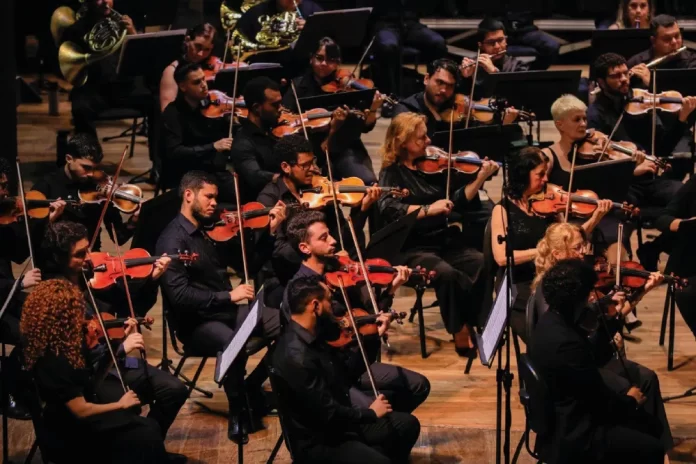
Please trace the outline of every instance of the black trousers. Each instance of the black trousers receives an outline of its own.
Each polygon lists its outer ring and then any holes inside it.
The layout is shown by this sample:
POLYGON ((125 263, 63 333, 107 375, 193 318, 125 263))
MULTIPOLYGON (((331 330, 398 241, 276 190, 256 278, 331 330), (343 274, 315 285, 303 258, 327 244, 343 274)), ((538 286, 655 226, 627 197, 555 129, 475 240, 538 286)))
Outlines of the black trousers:
POLYGON ((15 345, 11 353, 4 359, 0 368, 0 375, 3 375, 9 393, 15 395, 20 392, 20 373, 22 362, 21 357, 22 351, 20 345, 20 331, 19 327, 20 323, 19 318, 12 314, 7 310, 0 321, 0 342, 8 344, 15 345))
MULTIPOLYGON (((221 321, 211 321, 205 322, 194 328, 191 334, 184 342, 191 346, 193 351, 214 354, 224 349, 232 339, 250 311, 249 305, 239 305, 236 320, 233 326, 221 321)), ((230 368, 223 386, 228 399, 230 414, 239 414, 241 407, 239 397, 240 393, 239 389, 244 379, 247 357, 243 349, 230 368)), ((264 311, 261 316, 261 323, 255 330, 254 335, 261 336, 270 340, 277 338, 280 334, 280 310, 264 307, 264 311)), ((254 379, 259 387, 266 378, 254 379)))
MULTIPOLYGON (((120 368, 125 384, 137 394, 142 403, 151 405, 148 417, 157 423, 163 437, 167 435, 168 430, 188 397, 188 390, 182 382, 168 372, 159 369, 148 364, 146 367, 141 359, 137 359, 138 368, 120 368)), ((96 393, 99 400, 104 403, 117 402, 123 395, 123 389, 121 383, 114 374, 110 373, 102 383, 96 393)))
POLYGON ((690 276, 688 279, 691 284, 684 288, 675 292, 675 298, 676 304, 685 322, 695 336, 696 336, 696 286, 691 282, 696 282, 696 276, 690 276))
POLYGON ((373 464, 406 463, 420 433, 420 424, 417 418, 411 414, 400 412, 391 412, 373 424, 360 426, 359 432, 354 434, 346 434, 340 437, 334 442, 315 446, 306 450, 301 457, 302 462, 312 463, 373 464))
POLYGON ((624 423, 605 427, 604 432, 592 445, 591 454, 592 460, 582 462, 594 462, 602 464, 614 464, 619 462, 647 464, 662 464, 666 452, 659 440, 649 433, 643 430, 640 423, 626 419, 624 423))
POLYGON ((340 153, 332 154, 332 162, 333 174, 336 180, 338 180, 349 177, 358 177, 367 185, 371 185, 377 182, 377 178, 375 174, 371 159, 363 144, 360 142, 344 149, 340 153))
MULTIPOLYGON (((390 402, 394 411, 410 413, 426 400, 430 392, 430 383, 426 377, 403 367, 376 362, 371 365, 371 370, 378 392, 385 394, 390 402)), ((349 390, 351 402, 355 408, 369 408, 374 400, 374 396, 367 372, 358 379, 358 384, 349 390)))
POLYGON ((646 175, 634 180, 629 189, 627 197, 627 201, 637 207, 665 207, 683 185, 680 181, 663 177, 657 177, 653 179, 646 175))

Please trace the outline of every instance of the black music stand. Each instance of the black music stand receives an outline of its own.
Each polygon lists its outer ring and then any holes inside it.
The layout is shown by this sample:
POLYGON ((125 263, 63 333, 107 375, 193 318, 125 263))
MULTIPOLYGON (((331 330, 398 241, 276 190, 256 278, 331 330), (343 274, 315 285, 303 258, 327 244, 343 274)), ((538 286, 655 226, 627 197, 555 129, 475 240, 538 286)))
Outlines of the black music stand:
POLYGON ((294 46, 295 56, 302 58, 309 57, 316 49, 318 41, 325 36, 331 37, 342 49, 354 48, 361 45, 365 36, 372 8, 357 8, 353 9, 332 10, 315 13, 306 19, 306 23, 294 46))
POLYGON ((370 107, 373 101, 377 89, 366 90, 328 94, 311 97, 299 98, 300 105, 303 111, 319 108, 326 109, 330 111, 344 105, 361 110, 364 110, 370 107))
MULTIPOLYGON (((238 75, 237 94, 239 96, 248 82, 256 77, 265 76, 280 84, 282 79, 285 77, 284 73, 284 69, 279 63, 254 63, 246 67, 240 67, 238 75)), ((220 70, 216 75, 212 83, 211 87, 222 91, 231 96, 233 92, 235 75, 236 70, 233 68, 220 70)))
POLYGON ((600 56, 608 52, 616 53, 623 56, 628 60, 633 56, 650 48, 651 46, 650 38, 651 34, 649 29, 622 29, 620 30, 597 30, 592 32, 591 47, 591 57, 592 63, 600 56))
MULTIPOLYGON (((452 148, 454 152, 467 150, 475 152, 482 158, 486 156, 490 159, 495 161, 502 162, 503 158, 510 152, 512 144, 516 141, 522 140, 524 136, 522 129, 518 124, 510 124, 502 126, 502 135, 500 125, 486 126, 481 126, 465 129, 457 129, 452 132, 452 148)), ((445 150, 449 149, 449 130, 434 132, 432 139, 432 144, 445 150)), ((443 124, 448 127, 448 122, 443 124)))
MULTIPOLYGON (((594 191, 601 199, 610 199, 615 202, 622 202, 626 200, 626 195, 633 177, 633 172, 636 165, 633 160, 626 158, 626 159, 602 161, 584 165, 576 165, 574 174, 572 190, 585 189, 594 191)), ((562 188, 567 189, 567 185, 562 186, 562 188)))
POLYGON ((581 74, 580 70, 568 70, 566 71, 534 71, 491 74, 485 81, 483 95, 505 99, 509 105, 521 110, 529 111, 534 113, 537 121, 552 120, 550 110, 551 106, 561 94, 576 94, 578 90, 581 74))
POLYGON ((365 249, 365 258, 381 258, 393 263, 397 261, 401 253, 403 247, 413 227, 416 223, 419 209, 399 219, 384 226, 371 235, 370 240, 365 249))
POLYGON ((657 91, 660 92, 671 90, 676 90, 685 96, 690 95, 696 95, 696 69, 656 69, 657 76, 657 91))

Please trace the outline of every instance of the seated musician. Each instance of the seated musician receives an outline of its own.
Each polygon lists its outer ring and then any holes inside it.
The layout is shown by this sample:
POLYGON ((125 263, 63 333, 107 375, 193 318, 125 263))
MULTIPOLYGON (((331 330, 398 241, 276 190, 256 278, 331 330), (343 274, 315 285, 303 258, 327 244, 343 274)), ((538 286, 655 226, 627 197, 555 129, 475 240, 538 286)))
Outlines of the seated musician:
MULTIPOLYGON (((425 151, 430 142, 427 133, 425 116, 412 113, 404 113, 395 117, 389 126, 381 152, 383 158, 379 184, 384 187, 398 186, 409 190, 409 196, 402 198, 383 196, 378 203, 385 222, 392 222, 408 214, 418 211, 418 220, 403 248, 402 263, 412 268, 418 266, 435 271, 436 276, 433 282, 445 327, 454 337, 456 351, 463 356, 470 354, 473 344, 470 328, 476 321, 481 303, 482 292, 480 274, 483 258, 481 253, 468 244, 462 231, 456 226, 449 227, 448 219, 452 213, 461 213, 478 193, 478 189, 485 179, 480 178, 465 186, 454 184, 452 199, 446 199, 446 174, 426 174, 418 170, 415 160, 425 155, 425 151)), ((481 177, 490 175, 491 171, 487 164, 481 171, 481 177)))
POLYGON ((608 29, 646 29, 650 28, 650 24, 655 12, 654 0, 620 0, 615 22, 608 27, 608 29))
POLYGON ((186 172, 193 170, 202 170, 213 174, 220 186, 220 195, 223 202, 234 202, 235 195, 232 177, 226 168, 228 155, 232 146, 232 140, 229 136, 229 121, 228 117, 208 118, 202 114, 203 107, 202 102, 208 98, 208 87, 201 65, 196 63, 190 63, 177 67, 173 75, 180 91, 175 100, 169 104, 161 116, 160 145, 162 168, 162 184, 165 189, 177 187, 186 172))
POLYGON ((383 394, 371 400, 371 404, 358 406, 351 404, 344 365, 336 358, 336 350, 325 344, 334 322, 330 289, 316 276, 293 279, 288 288, 289 308, 292 320, 275 346, 271 360, 278 382, 280 401, 288 407, 287 431, 294 458, 309 463, 362 463, 380 464, 408 462, 411 450, 419 436, 420 426, 417 418, 409 413, 394 411, 383 394))
MULTIPOLYGON (((512 309, 510 324, 514 332, 524 340, 526 332, 525 327, 525 315, 526 305, 531 293, 531 285, 535 275, 534 261, 538 254, 537 244, 543 237, 548 226, 561 218, 553 216, 546 217, 535 214, 530 197, 544 191, 547 181, 547 161, 543 153, 536 147, 527 147, 520 151, 518 157, 512 159, 508 173, 508 189, 504 193, 507 197, 511 210, 507 211, 503 201, 496 205, 491 215, 491 242, 494 259, 501 268, 506 266, 505 244, 498 241, 498 237, 510 234, 514 253, 514 266, 512 275, 518 293, 512 309), (508 224, 512 226, 510 231, 508 224)), ((613 203, 609 200, 600 200, 591 217, 581 226, 588 236, 611 209, 613 203)))
MULTIPOLYGON (((113 343, 120 373, 110 370, 98 388, 92 392, 102 402, 117 401, 123 389, 119 378, 138 395, 143 404, 150 404, 149 418, 154 419, 164 437, 188 397, 188 391, 182 382, 168 372, 150 365, 144 360, 132 356, 137 356, 137 349, 146 349, 142 335, 136 331, 130 329, 128 337, 119 345, 113 343)), ((66 280, 84 292, 83 303, 84 318, 89 319, 96 317, 96 312, 90 295, 85 286, 83 270, 87 263, 89 245, 86 228, 80 224, 68 221, 62 221, 51 225, 47 228, 45 237, 41 245, 45 255, 52 257, 47 261, 45 272, 48 278, 66 280)), ((92 292, 99 311, 115 315, 123 312, 119 305, 126 304, 105 296, 97 292, 92 292)), ((96 366, 109 356, 105 343, 99 343, 84 353, 85 359, 89 366, 96 366)), ((163 256, 156 262, 150 279, 155 281, 165 274, 171 259, 163 256)), ((134 286, 132 292, 133 305, 136 306, 139 295, 134 286)), ((182 456, 173 454, 171 458, 181 460, 182 456)))
MULTIPOLYGON (((42 400, 46 403, 43 412, 43 422, 47 433, 62 445, 53 451, 62 457, 59 462, 87 463, 95 461, 113 463, 169 463, 165 450, 163 434, 154 418, 139 416, 138 411, 141 401, 136 391, 121 389, 120 395, 112 401, 105 402, 96 397, 94 392, 104 367, 101 362, 97 371, 85 356, 85 330, 87 305, 81 291, 77 286, 65 280, 54 279, 40 283, 28 297, 23 309, 21 331, 25 342, 24 351, 25 365, 33 374, 42 400)), ((131 323, 126 329, 129 338, 136 336, 131 323)), ((137 351, 137 344, 129 344, 128 350, 137 351)), ((182 399, 186 399, 186 388, 182 399)))
MULTIPOLYGON (((102 174, 99 170, 99 166, 103 158, 102 148, 96 136, 86 133, 77 133, 69 139, 66 150, 65 165, 45 176, 34 185, 32 189, 40 192, 50 199, 79 200, 79 191, 93 191, 95 187, 94 176, 102 174)), ((139 208, 124 224, 121 214, 112 204, 108 206, 103 224, 112 240, 121 245, 128 241, 133 235, 140 210, 139 208), (115 228, 117 237, 112 237, 112 227, 115 228)), ((83 224, 86 228, 91 239, 97 227, 103 206, 102 203, 86 203, 76 207, 65 207, 60 216, 61 220, 68 220, 83 224)), ((98 252, 101 248, 101 238, 98 234, 92 250, 98 252)), ((40 263, 46 257, 38 255, 40 263)))
POLYGON ((235 135, 229 158, 233 164, 235 172, 239 175, 241 198, 242 203, 254 201, 266 184, 279 178, 278 165, 273 155, 273 148, 278 140, 271 131, 278 123, 282 99, 279 85, 270 78, 264 76, 251 79, 244 88, 243 97, 248 109, 248 118, 241 119, 241 127, 235 135))
POLYGON ((581 260, 572 259, 559 262, 546 272, 540 287, 550 308, 540 318, 533 333, 530 349, 530 357, 548 389, 549 402, 553 404, 554 416, 546 419, 553 425, 548 436, 539 437, 539 443, 546 443, 544 461, 553 464, 561 463, 566 464, 594 462, 634 462, 660 464, 667 462, 665 445, 660 441, 661 425, 654 416, 650 416, 644 407, 647 400, 643 392, 636 386, 632 386, 624 393, 617 393, 606 386, 596 364, 592 347, 587 341, 587 322, 597 321, 587 302, 597 278, 593 269, 581 260))
MULTIPOLYGON (((353 112, 347 113, 342 108, 335 112, 336 117, 348 115, 340 126, 331 124, 327 140, 325 131, 318 131, 310 135, 320 166, 324 166, 326 161, 322 144, 325 139, 332 159, 333 174, 337 180, 348 177, 358 177, 368 186, 377 181, 369 154, 360 138, 361 134, 368 133, 374 129, 378 115, 377 111, 382 107, 382 97, 377 91, 371 106, 363 115, 355 117, 353 112)), ((327 36, 319 40, 316 50, 310 58, 310 68, 305 74, 294 79, 294 83, 298 99, 318 96, 330 93, 323 90, 322 86, 337 82, 336 73, 341 63, 341 50, 338 44, 327 36)), ((283 106, 297 113, 295 97, 292 89, 288 89, 283 98, 283 106)))
MULTIPOLYGON (((297 133, 280 139, 274 148, 274 157, 280 165, 282 175, 278 179, 267 184, 256 199, 268 208, 276 205, 279 201, 291 208, 288 220, 292 215, 292 209, 304 203, 299 190, 311 187, 318 170, 311 144, 297 133)), ((277 230, 273 252, 273 271, 283 287, 296 273, 302 261, 302 257, 289 240, 284 226, 277 230)), ((376 188, 369 188, 361 202, 350 210, 350 215, 360 239, 364 239, 362 232, 370 209, 380 196, 380 191, 376 188)), ((338 209, 341 223, 337 222, 333 205, 330 203, 320 209, 328 220, 329 228, 333 236, 339 236, 339 228, 342 228, 344 237, 349 238, 351 232, 347 231, 342 209, 338 209)), ((351 254, 355 250, 351 239, 344 244, 351 254)), ((272 305, 278 301, 267 301, 272 305)))
POLYGON ((160 108, 163 113, 167 106, 177 98, 179 86, 175 79, 175 71, 178 66, 188 63, 196 63, 204 67, 213 50, 215 40, 217 33, 215 27, 211 24, 207 23, 203 23, 187 30, 183 45, 183 52, 181 57, 168 65, 164 70, 161 77, 159 91, 160 108))
MULTIPOLYGON (((377 337, 364 337, 364 343, 373 377, 378 390, 390 391, 390 401, 396 411, 410 413, 426 400, 430 391, 430 385, 427 378, 415 372, 398 366, 375 362, 381 346, 380 337, 388 331, 391 319, 388 313, 398 288, 409 280, 410 272, 408 268, 403 266, 395 266, 396 273, 390 285, 380 294, 378 302, 378 311, 386 312, 378 317, 380 324, 377 337)), ((302 265, 288 285, 287 289, 292 288, 294 280, 315 276, 324 277, 326 273, 337 267, 337 240, 331 236, 323 213, 316 211, 303 211, 294 215, 287 224, 287 233, 293 246, 303 258, 302 265)), ((342 348, 339 356, 346 364, 345 380, 351 385, 350 396, 354 406, 369 407, 370 401, 365 393, 371 390, 369 378, 357 346, 342 348)), ((352 308, 364 309, 373 314, 372 303, 364 285, 360 289, 353 287, 345 288, 352 308)), ((346 304, 341 294, 340 288, 334 288, 332 296, 332 310, 335 317, 346 316, 346 304)), ((289 319, 292 306, 290 300, 290 291, 286 290, 283 303, 283 314, 289 319)))
MULTIPOLYGON (((217 243, 208 237, 204 227, 212 223, 217 204, 218 189, 214 178, 205 172, 191 171, 183 177, 179 190, 182 201, 180 213, 165 229, 159 237, 156 248, 158 254, 174 254, 180 249, 199 254, 198 260, 188 266, 174 261, 163 278, 161 286, 164 300, 169 307, 170 321, 176 328, 178 339, 196 351, 216 353, 225 349, 250 311, 244 301, 251 301, 255 298, 254 288, 248 284, 241 284, 233 289, 228 275, 227 268, 237 251, 231 248, 232 240, 217 243)), ((231 367, 223 386, 229 402, 228 438, 237 442, 248 442, 247 424, 240 421, 241 403, 239 387, 244 377, 246 358, 243 350, 231 367)), ((278 311, 265 307, 260 330, 266 338, 274 338, 279 334, 280 326, 278 311)), ((281 215, 277 211, 271 211, 270 232, 274 233, 279 226, 281 215)), ((260 384, 258 388, 246 391, 253 402, 261 397, 260 384)))

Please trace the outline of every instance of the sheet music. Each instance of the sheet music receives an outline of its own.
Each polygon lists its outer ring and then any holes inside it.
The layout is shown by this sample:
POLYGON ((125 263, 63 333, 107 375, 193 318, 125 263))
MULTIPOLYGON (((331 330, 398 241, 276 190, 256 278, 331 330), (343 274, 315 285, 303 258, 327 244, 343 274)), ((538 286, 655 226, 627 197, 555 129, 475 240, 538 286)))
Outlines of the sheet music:
POLYGON ((248 340, 255 328, 259 319, 259 314, 261 306, 260 300, 258 297, 254 302, 251 310, 235 335, 229 344, 218 358, 218 364, 216 367, 216 376, 215 381, 220 384, 227 371, 238 355, 245 346, 248 340))
MULTIPOLYGON (((501 337, 506 325, 508 303, 506 305, 506 299, 508 295, 508 282, 506 274, 498 292, 492 309, 482 334, 479 338, 479 347, 481 360, 484 365, 489 366, 496 352, 501 337)), ((511 307, 516 297, 516 289, 513 285, 512 292, 510 296, 509 307, 511 307)))

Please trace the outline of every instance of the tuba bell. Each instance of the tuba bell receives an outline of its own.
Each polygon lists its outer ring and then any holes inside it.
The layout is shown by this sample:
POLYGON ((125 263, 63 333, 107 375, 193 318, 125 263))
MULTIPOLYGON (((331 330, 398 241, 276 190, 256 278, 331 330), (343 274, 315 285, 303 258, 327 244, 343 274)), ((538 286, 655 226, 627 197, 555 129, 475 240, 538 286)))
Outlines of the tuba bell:
MULTIPOLYGON (((87 66, 111 55, 119 50, 127 34, 127 30, 121 21, 123 16, 111 8, 108 15, 96 22, 89 32, 82 38, 87 45, 86 51, 81 45, 71 41, 62 42, 59 47, 58 58, 60 69, 65 79, 74 86, 80 86, 85 84, 87 80, 87 66)), ((54 11, 51 21, 51 31, 58 44, 66 29, 82 17, 85 10, 81 9, 76 14, 68 7, 61 7, 54 11)))

